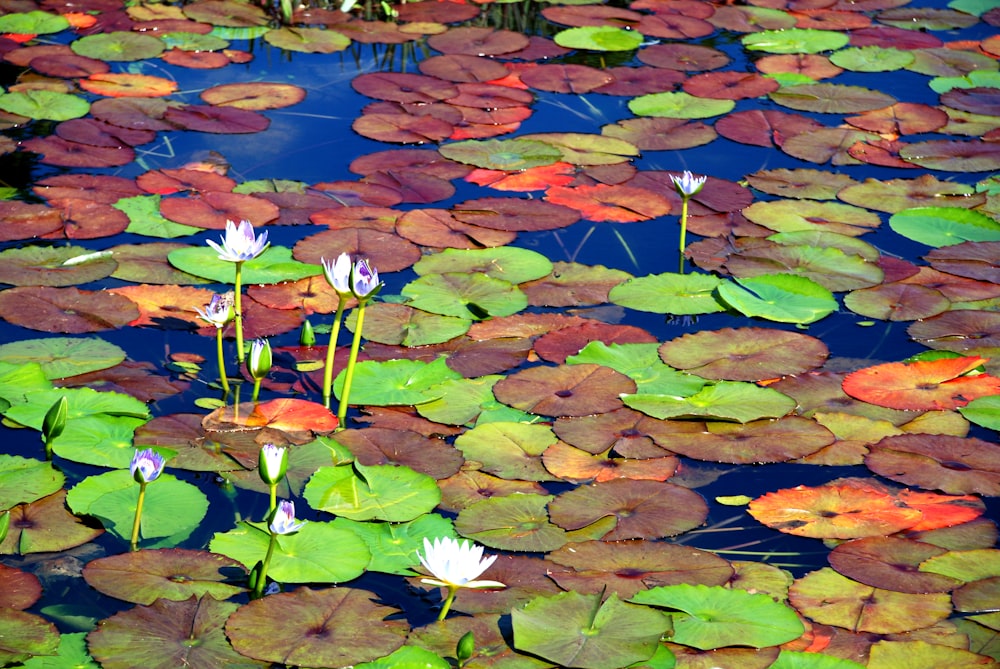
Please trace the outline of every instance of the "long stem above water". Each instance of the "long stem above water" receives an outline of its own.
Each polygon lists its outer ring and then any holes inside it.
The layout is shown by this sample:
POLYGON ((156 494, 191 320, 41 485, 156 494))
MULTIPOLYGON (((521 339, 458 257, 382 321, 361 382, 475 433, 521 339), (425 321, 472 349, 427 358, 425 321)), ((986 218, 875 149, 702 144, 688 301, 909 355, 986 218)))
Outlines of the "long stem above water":
POLYGON ((681 230, 680 236, 679 259, 679 273, 683 275, 685 267, 686 230, 688 215, 688 197, 682 197, 681 230))
POLYGON ((342 322, 342 318, 347 299, 346 296, 338 293, 338 304, 331 330, 326 357, 324 369, 323 386, 323 402, 325 407, 329 410, 331 403, 333 371, 334 365, 336 347, 342 322))
POLYGON ((245 359, 243 332, 243 323, 241 302, 242 284, 242 262, 236 262, 234 289, 234 325, 236 333, 237 359, 241 364, 245 359))
POLYGON ((223 329, 218 326, 216 334, 217 346, 218 371, 219 373, 220 383, 227 398, 230 391, 226 370, 224 358, 223 337, 223 329))
POLYGON ((138 550, 138 544, 141 518, 143 507, 147 483, 140 483, 139 492, 132 530, 130 543, 132 552, 138 550))
POLYGON ((366 306, 366 300, 361 300, 358 305, 358 314, 348 362, 345 372, 345 378, 337 414, 339 429, 345 428, 345 420, 349 402, 349 398, 354 371, 359 350, 366 306))

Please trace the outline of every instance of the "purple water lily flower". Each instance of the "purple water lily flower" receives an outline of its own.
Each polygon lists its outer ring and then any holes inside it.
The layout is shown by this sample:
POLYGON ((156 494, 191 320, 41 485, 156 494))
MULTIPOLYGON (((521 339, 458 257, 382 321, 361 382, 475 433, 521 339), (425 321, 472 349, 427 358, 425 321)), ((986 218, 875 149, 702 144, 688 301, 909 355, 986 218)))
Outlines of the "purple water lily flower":
POLYGON ((137 450, 133 455, 130 466, 130 470, 134 479, 140 483, 148 483, 157 479, 163 471, 165 464, 165 458, 151 449, 145 449, 143 450, 137 450))
POLYGON ((351 289, 354 294, 359 300, 363 300, 371 298, 381 289, 384 284, 380 282, 377 270, 369 265, 367 260, 363 259, 355 263, 352 274, 352 284, 351 289))
POLYGON ((274 516, 269 526, 270 531, 274 534, 279 535, 287 535, 299 531, 306 524, 305 521, 296 522, 295 517, 295 510, 293 501, 284 500, 280 503, 275 511, 274 516))
POLYGON ((203 309, 199 307, 194 308, 199 314, 202 319, 220 329, 226 326, 234 317, 234 293, 230 291, 223 294, 214 294, 209 304, 203 309))
POLYGON ((679 195, 683 198, 687 199, 697 194, 705 184, 707 177, 696 177, 689 171, 685 170, 682 176, 669 175, 679 195))

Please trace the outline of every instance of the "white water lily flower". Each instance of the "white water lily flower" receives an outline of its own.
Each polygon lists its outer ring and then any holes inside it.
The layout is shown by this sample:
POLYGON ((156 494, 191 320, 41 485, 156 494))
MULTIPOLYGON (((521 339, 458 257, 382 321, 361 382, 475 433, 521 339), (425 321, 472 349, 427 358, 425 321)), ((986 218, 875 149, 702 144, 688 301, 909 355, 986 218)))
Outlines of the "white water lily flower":
POLYGON ((670 174, 670 177, 678 193, 684 198, 689 198, 697 194, 703 187, 707 179, 705 176, 700 177, 696 177, 689 171, 685 170, 680 178, 670 174))
POLYGON ((505 584, 496 581, 474 580, 496 561, 496 555, 483 558, 483 547, 464 540, 460 542, 449 537, 436 538, 432 544, 426 537, 423 539, 425 556, 416 551, 421 564, 436 578, 423 578, 420 582, 450 588, 506 588, 505 584))
POLYGON ((328 261, 324 258, 320 258, 326 280, 337 293, 343 295, 351 295, 351 278, 352 264, 350 256, 346 253, 342 253, 333 261, 328 261))
POLYGON ((255 236, 253 225, 247 220, 242 220, 238 225, 227 219, 225 233, 221 245, 211 240, 206 240, 209 246, 218 252, 219 260, 240 263, 256 258, 268 248, 269 244, 267 240, 268 236, 267 231, 262 232, 259 236, 255 236))
POLYGON ((270 531, 276 535, 286 535, 294 533, 300 530, 307 523, 304 521, 296 521, 294 502, 285 500, 279 504, 269 525, 270 531))

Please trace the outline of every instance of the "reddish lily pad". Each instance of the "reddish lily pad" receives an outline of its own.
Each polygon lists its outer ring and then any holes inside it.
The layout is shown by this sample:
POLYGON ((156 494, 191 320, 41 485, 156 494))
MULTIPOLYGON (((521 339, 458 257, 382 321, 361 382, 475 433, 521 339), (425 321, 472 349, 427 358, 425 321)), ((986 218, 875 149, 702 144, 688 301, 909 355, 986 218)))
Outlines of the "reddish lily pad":
POLYGON ((558 496, 549 506, 552 521, 568 530, 577 530, 596 523, 604 518, 615 518, 616 524, 601 537, 604 541, 616 541, 624 539, 654 539, 677 535, 700 525, 708 515, 707 505, 701 496, 687 488, 666 482, 617 479, 571 490, 558 496))
POLYGON ((197 597, 208 594, 222 601, 244 590, 241 586, 226 582, 240 579, 246 572, 239 562, 226 557, 202 551, 175 548, 119 554, 91 561, 84 567, 83 576, 89 585, 104 594, 126 601, 147 605, 162 597, 174 601, 186 600, 193 595, 197 597))
POLYGON ((854 312, 868 317, 891 321, 911 321, 931 317, 948 310, 952 302, 937 290, 923 286, 895 282, 853 291, 844 297, 844 304, 854 312))
POLYGON ((253 110, 276 109, 290 106, 302 101, 306 95, 306 91, 300 87, 289 84, 280 84, 264 82, 247 82, 243 83, 218 85, 200 92, 201 99, 210 105, 235 107, 253 110))
POLYGON ((948 123, 948 115, 941 110, 927 105, 912 103, 898 103, 888 107, 870 111, 858 116, 845 119, 850 124, 861 129, 882 134, 909 135, 935 131, 948 123))
POLYGON ((167 329, 194 329, 205 325, 205 321, 199 318, 197 310, 210 302, 214 293, 206 289, 178 286, 136 285, 138 286, 124 286, 107 291, 127 298, 139 308, 140 316, 129 324, 135 327, 143 326, 167 329))
POLYGON ((988 142, 977 140, 930 140, 908 144, 900 150, 900 156, 907 161, 925 168, 953 172, 976 172, 995 171, 1000 168, 1000 149, 995 142, 988 142))
POLYGON ((710 379, 754 381, 785 375, 802 373, 821 366, 829 354, 826 345, 816 338, 803 334, 764 328, 727 329, 688 334, 663 344, 659 349, 661 359, 670 366, 710 379))
POLYGON ((534 89, 560 93, 582 94, 592 91, 613 81, 613 76, 603 71, 589 66, 578 64, 541 64, 536 67, 526 71, 520 77, 522 82, 534 89))
POLYGON ((43 155, 39 162, 47 164, 69 167, 85 167, 94 168, 115 167, 128 164, 135 158, 134 150, 130 147, 99 147, 72 141, 68 141, 58 136, 34 137, 21 143, 22 149, 43 155))
POLYGON ((454 83, 436 77, 407 73, 378 72, 361 74, 351 80, 351 85, 357 92, 372 98, 407 103, 429 103, 453 97, 459 92, 454 83))
POLYGON ((737 142, 764 147, 782 146, 788 138, 818 130, 824 127, 818 122, 803 115, 787 113, 775 110, 747 110, 729 114, 715 122, 715 129, 722 136, 737 142))
POLYGON ((635 383, 627 377, 609 368, 593 364, 563 365, 557 368, 541 367, 529 368, 507 377, 494 385, 493 391, 499 401, 524 411, 550 416, 578 416, 613 410, 622 406, 619 395, 635 392, 635 383))
POLYGON ((704 73, 696 75, 686 80, 683 85, 683 90, 692 95, 705 98, 735 100, 759 97, 775 91, 779 88, 778 82, 773 79, 765 77, 759 74, 733 71, 704 73))
POLYGON ((166 198, 161 201, 160 210, 164 217, 174 222, 205 229, 218 230, 225 229, 227 221, 238 221, 247 220, 257 227, 278 218, 278 207, 267 201, 254 196, 227 192, 211 191, 202 193, 196 196, 180 198, 166 198))
POLYGON ((906 434, 888 437, 871 446, 865 464, 873 471, 890 479, 930 489, 938 489, 950 494, 967 494, 976 493, 992 496, 1000 496, 1000 448, 995 444, 974 438, 965 438, 943 435, 906 434))
POLYGON ((72 287, 63 288, 24 286, 0 291, 0 315, 9 322, 32 329, 48 332, 61 332, 77 334, 118 328, 138 318, 139 312, 135 304, 126 298, 101 291, 85 291, 72 287))
POLYGON ((682 583, 709 585, 724 585, 733 575, 733 567, 725 560, 711 553, 687 546, 662 542, 634 541, 609 542, 589 541, 572 544, 550 553, 546 559, 559 565, 564 569, 550 568, 549 576, 564 589, 587 593, 600 592, 604 587, 626 599, 645 589, 682 583))
POLYGON ((524 555, 513 555, 501 554, 484 575, 487 579, 500 581, 508 586, 503 590, 462 588, 456 597, 454 608, 470 614, 493 613, 507 615, 512 609, 523 605, 540 595, 553 595, 560 591, 554 582, 546 576, 546 571, 551 565, 546 561, 524 555))
POLYGON ((902 505, 892 496, 870 487, 839 484, 828 484, 816 487, 799 486, 766 494, 750 502, 748 511, 755 519, 773 529, 793 535, 827 539, 850 539, 891 534, 916 525, 921 520, 922 512, 902 505))
POLYGON ((576 210, 556 204, 544 202, 540 200, 527 200, 504 198, 482 198, 474 200, 468 200, 456 205, 452 211, 452 215, 461 222, 501 231, 541 231, 567 227, 579 220, 580 215, 576 210))
POLYGON ((625 222, 643 221, 669 214, 672 208, 670 200, 659 194, 643 188, 620 185, 597 184, 593 186, 559 187, 552 187, 547 190, 545 197, 546 201, 576 209, 586 219, 598 222, 606 221, 625 222))
POLYGON ((228 617, 238 609, 239 605, 233 602, 219 601, 209 595, 198 598, 192 596, 188 600, 176 602, 161 598, 148 606, 141 605, 118 613, 102 621, 102 625, 88 635, 88 649, 94 658, 109 669, 126 669, 139 663, 151 669, 163 669, 183 664, 196 669, 224 666, 246 669, 266 666, 238 654, 228 642, 224 628, 228 617))
POLYGON ((833 625, 854 631, 881 634, 903 633, 930 626, 946 618, 951 613, 951 601, 947 593, 915 594, 901 593, 861 584, 837 573, 829 568, 823 568, 797 580, 790 589, 789 601, 799 612, 818 623, 833 625))
POLYGON ((917 570, 921 562, 929 558, 946 553, 946 549, 922 542, 892 537, 868 537, 839 544, 829 555, 830 565, 839 573, 864 584, 892 591, 918 594, 950 591, 962 583, 958 580, 947 576, 917 570))
POLYGON ((315 434, 323 434, 333 432, 338 424, 336 416, 320 404, 304 400, 291 398, 283 398, 260 403, 244 403, 234 406, 220 407, 204 418, 203 427, 209 432, 229 432, 258 431, 266 428, 279 431, 291 439, 300 443, 305 443, 313 439, 315 434))
POLYGON ((606 344, 651 343, 657 340, 648 332, 635 326, 613 325, 590 321, 579 325, 562 328, 544 335, 535 342, 535 350, 541 358, 560 364, 564 363, 568 356, 576 354, 591 341, 601 341, 606 344))
POLYGON ((293 256, 302 263, 319 264, 321 258, 333 261, 340 253, 347 253, 354 258, 365 258, 381 272, 393 272, 407 268, 420 259, 421 252, 416 245, 396 235, 366 228, 347 228, 345 229, 324 231, 300 240, 293 249, 293 256))
POLYGON ((168 195, 178 193, 209 193, 213 192, 230 193, 234 190, 236 184, 235 180, 212 171, 206 171, 181 168, 179 169, 164 169, 147 171, 136 178, 136 183, 144 192, 162 195, 168 195))
POLYGON ((678 467, 678 458, 670 456, 658 458, 638 459, 612 458, 605 454, 593 455, 585 451, 558 441, 544 451, 543 460, 546 469, 560 479, 577 482, 593 481, 598 483, 620 478, 636 480, 664 481, 673 476, 678 467))
MULTIPOLYGON (((125 145, 134 147, 154 141, 157 134, 151 131, 121 128, 105 122, 88 118, 65 120, 57 126, 56 131, 57 135, 66 141, 101 147, 111 147, 116 148, 125 145)), ((107 175, 59 175, 64 178, 68 177, 77 178, 89 176, 96 179, 102 176, 110 181, 121 178, 107 175)), ((110 192, 105 198, 110 197, 110 192)))
POLYGON ((440 440, 427 437, 409 431, 380 428, 369 428, 340 431, 332 439, 349 449, 361 464, 366 466, 392 464, 405 466, 439 480, 455 475, 463 463, 461 455, 440 440))
POLYGON ((799 159, 818 164, 830 162, 834 165, 854 165, 862 162, 851 154, 851 149, 860 143, 876 146, 883 141, 880 135, 846 127, 820 128, 800 133, 786 139, 780 146, 783 152, 799 159))
POLYGON ((521 33, 510 30, 496 30, 486 27, 465 26, 452 29, 444 33, 432 36, 426 41, 430 47, 445 54, 463 54, 485 56, 494 56, 508 54, 526 48, 529 44, 527 36, 521 33))
POLYGON ((976 242, 968 241, 931 250, 925 257, 931 265, 937 270, 951 274, 989 282, 1000 285, 1000 242, 976 242))
POLYGON ((555 262, 551 274, 547 277, 521 284, 520 288, 528 297, 530 305, 537 306, 579 306, 603 304, 609 301, 608 296, 611 288, 632 277, 625 272, 600 266, 588 266, 575 263, 555 262))
POLYGON ((908 363, 888 363, 859 370, 848 375, 843 382, 844 391, 851 396, 880 406, 908 410, 952 409, 963 406, 973 399, 984 396, 1000 394, 1000 379, 987 374, 967 375, 986 360, 979 357, 958 357, 908 363))
POLYGON ((87 387, 104 392, 115 392, 132 396, 144 402, 158 401, 177 394, 185 390, 189 385, 183 381, 170 379, 161 375, 160 370, 152 364, 147 362, 126 361, 109 369, 66 377, 58 380, 57 386, 70 388, 87 387))
POLYGON ((103 533, 103 530, 87 526, 76 516, 71 514, 66 506, 66 490, 58 491, 28 504, 20 504, 9 509, 9 529, 4 540, 0 545, 0 554, 24 555, 33 553, 60 552, 91 541, 103 533))
POLYGON ((0 581, 4 583, 3 593, 0 597, 0 608, 16 610, 23 610, 33 605, 40 597, 42 593, 42 586, 38 579, 35 575, 4 565, 0 565, 0 581))
POLYGON ((717 132, 712 126, 699 121, 691 121, 662 117, 627 118, 615 124, 603 126, 601 130, 602 134, 629 142, 641 150, 674 150, 702 146, 717 139, 717 132))
POLYGON ((742 424, 717 421, 704 423, 679 421, 666 421, 662 429, 656 435, 659 442, 674 452, 699 460, 743 464, 790 461, 807 456, 834 442, 835 437, 828 429, 814 421, 795 416, 790 416, 777 420, 758 420, 742 424))
POLYGON ((687 72, 713 70, 723 67, 731 60, 724 52, 707 46, 678 43, 665 43, 648 46, 639 51, 638 58, 643 63, 656 67, 687 72))
POLYGON ((163 115, 163 119, 183 129, 219 134, 247 134, 261 132, 267 129, 270 124, 269 118, 251 110, 246 110, 235 107, 221 107, 202 105, 189 105, 169 108, 163 115))
POLYGON ((990 350, 1000 346, 1000 314, 990 311, 960 310, 946 312, 937 316, 913 323, 907 329, 908 334, 915 340, 932 348, 971 354, 980 349, 990 350))
POLYGON ((163 97, 175 92, 177 88, 177 82, 172 80, 157 76, 126 73, 109 73, 94 73, 79 82, 80 87, 89 92, 110 97, 163 97))
POLYGON ((844 375, 828 372, 811 372, 813 373, 787 377, 768 386, 790 396, 797 402, 797 414, 811 416, 815 412, 840 412, 868 417, 874 420, 885 420, 895 425, 902 425, 913 418, 913 413, 881 407, 852 398, 843 391, 842 384, 844 375))

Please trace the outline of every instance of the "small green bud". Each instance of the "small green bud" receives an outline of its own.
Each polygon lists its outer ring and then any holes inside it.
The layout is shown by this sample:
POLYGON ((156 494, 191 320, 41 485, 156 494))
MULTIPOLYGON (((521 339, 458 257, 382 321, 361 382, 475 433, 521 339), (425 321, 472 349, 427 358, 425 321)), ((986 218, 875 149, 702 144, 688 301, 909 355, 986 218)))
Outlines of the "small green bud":
POLYGON ((474 633, 470 630, 463 635, 458 642, 456 648, 456 657, 460 666, 464 665, 473 655, 475 651, 475 640, 474 633))
POLYGON ((301 328, 299 341, 301 346, 312 347, 316 345, 316 337, 312 326, 309 320, 305 319, 301 328))
POLYGON ((64 395, 48 409, 43 421, 42 432, 43 441, 47 443, 56 438, 63 432, 67 421, 68 405, 67 397, 64 395))

